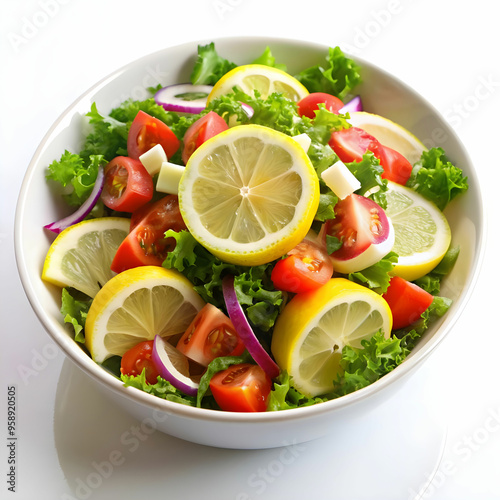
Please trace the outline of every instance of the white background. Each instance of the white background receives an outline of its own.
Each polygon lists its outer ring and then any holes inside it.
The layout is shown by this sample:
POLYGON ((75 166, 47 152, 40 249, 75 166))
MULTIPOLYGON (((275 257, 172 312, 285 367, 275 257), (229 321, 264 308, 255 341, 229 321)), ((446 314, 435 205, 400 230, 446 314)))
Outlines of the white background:
POLYGON ((499 245, 496 197, 500 180, 498 115, 500 99, 497 13, 487 0, 477 0, 465 7, 453 1, 417 0, 359 0, 355 2, 242 0, 177 1, 27 0, 1 0, 0 155, 0 261, 2 265, 0 284, 1 332, 0 498, 47 499, 168 498, 259 499, 298 499, 307 497, 327 499, 500 499, 500 481, 497 473, 500 453, 500 392, 498 388, 498 322, 497 257, 499 245), (97 81, 128 62, 165 47, 193 40, 206 40, 229 35, 266 35, 303 39, 343 48, 384 68, 415 88, 449 120, 468 150, 477 169, 489 219, 489 235, 483 268, 473 295, 456 326, 432 356, 395 397, 354 424, 347 422, 322 440, 281 449, 249 451, 218 450, 187 443, 159 433, 135 435, 137 422, 108 403, 55 347, 31 311, 16 272, 13 244, 13 224, 16 200, 25 171, 36 148, 53 122, 78 96, 97 81), (16 385, 18 402, 17 493, 7 491, 6 404, 8 385, 16 385))

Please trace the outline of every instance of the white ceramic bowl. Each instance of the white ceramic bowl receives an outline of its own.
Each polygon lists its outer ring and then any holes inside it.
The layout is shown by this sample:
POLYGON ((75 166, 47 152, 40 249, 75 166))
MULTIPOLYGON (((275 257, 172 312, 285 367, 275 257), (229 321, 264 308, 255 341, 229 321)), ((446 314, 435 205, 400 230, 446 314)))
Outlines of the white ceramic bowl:
MULTIPOLYGON (((370 386, 347 396, 318 405, 286 411, 255 414, 240 414, 193 408, 165 401, 133 388, 125 388, 122 383, 93 362, 72 339, 63 323, 60 311, 60 290, 43 282, 40 277, 45 256, 51 240, 43 229, 44 225, 68 213, 68 208, 58 201, 45 180, 46 167, 66 149, 78 152, 84 135, 82 118, 95 100, 99 110, 107 112, 128 97, 144 99, 144 87, 161 83, 165 85, 188 81, 198 43, 194 42, 162 50, 144 57, 115 72, 94 86, 65 111, 46 135, 28 167, 18 201, 15 225, 15 243, 17 263, 22 282, 31 305, 51 337, 69 357, 105 391, 108 397, 147 426, 152 426, 164 432, 186 440, 212 446, 232 448, 268 448, 315 439, 342 425, 346 418, 352 419, 370 410, 393 394, 440 343, 457 319, 471 293, 477 275, 484 242, 483 211, 479 186, 471 161, 454 132, 439 114, 421 96, 394 77, 364 61, 357 60, 362 68, 363 83, 355 90, 362 96, 365 109, 391 119, 409 129, 429 147, 438 145, 443 147, 452 161, 461 167, 469 179, 470 189, 445 210, 453 232, 453 244, 461 247, 459 261, 443 283, 442 294, 453 299, 454 303, 444 318, 427 331, 408 359, 394 371, 370 386), (152 75, 160 76, 160 82, 154 81, 152 75), (439 136, 439 145, 432 142, 439 136)), ((324 61, 328 47, 306 42, 280 39, 238 37, 215 40, 217 49, 222 56, 242 65, 254 59, 269 44, 277 61, 286 63, 291 74, 324 61)))

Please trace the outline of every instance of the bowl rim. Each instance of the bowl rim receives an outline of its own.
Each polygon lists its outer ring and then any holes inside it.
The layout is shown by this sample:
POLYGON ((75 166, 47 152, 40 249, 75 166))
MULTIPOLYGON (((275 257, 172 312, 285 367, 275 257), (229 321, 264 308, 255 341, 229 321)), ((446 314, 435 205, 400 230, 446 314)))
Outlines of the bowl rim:
POLYGON ((464 161, 473 168, 466 175, 475 182, 478 193, 479 218, 477 250, 462 293, 458 299, 455 313, 447 317, 425 345, 413 354, 409 355, 405 361, 394 370, 368 386, 347 395, 315 405, 272 412, 255 413, 229 412, 188 406, 162 399, 132 387, 125 387, 123 383, 97 364, 81 349, 75 355, 75 341, 68 336, 64 337, 55 329, 43 309, 34 292, 28 271, 21 236, 24 214, 23 208, 27 202, 27 191, 36 170, 39 159, 55 131, 80 102, 86 99, 128 70, 147 58, 155 59, 161 54, 172 50, 192 48, 194 55, 197 45, 213 42, 217 44, 247 40, 253 43, 261 43, 272 47, 273 43, 305 47, 317 51, 327 51, 330 46, 306 40, 267 36, 226 36, 215 37, 210 40, 194 40, 166 47, 133 60, 108 74, 75 99, 59 116, 46 133, 35 151, 24 176, 16 206, 14 228, 14 245, 17 268, 26 295, 39 320, 49 335, 76 365, 95 380, 111 389, 116 393, 152 409, 185 418, 207 420, 222 423, 241 423, 250 424, 259 422, 294 421, 346 408, 376 395, 397 380, 405 378, 430 355, 448 334, 460 316, 474 289, 484 256, 486 233, 484 202, 476 172, 468 153, 455 131, 442 117, 441 113, 417 91, 391 73, 361 57, 344 52, 362 67, 374 70, 398 84, 407 92, 417 95, 446 125, 446 132, 459 144, 464 161))

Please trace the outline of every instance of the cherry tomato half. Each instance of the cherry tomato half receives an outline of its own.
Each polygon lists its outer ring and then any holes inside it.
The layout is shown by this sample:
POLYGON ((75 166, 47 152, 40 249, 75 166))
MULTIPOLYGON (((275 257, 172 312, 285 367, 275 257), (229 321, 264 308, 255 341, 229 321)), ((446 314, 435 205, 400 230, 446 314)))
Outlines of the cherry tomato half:
POLYGON ((410 177, 412 172, 412 165, 404 156, 394 149, 382 145, 380 149, 380 162, 384 169, 384 172, 381 177, 400 184, 405 185, 410 177))
POLYGON ((423 312, 429 307, 433 300, 433 296, 414 283, 397 276, 391 278, 389 286, 383 297, 387 302, 391 310, 393 318, 393 329, 403 328, 413 323, 418 320, 423 312))
POLYGON ((340 110, 344 105, 340 99, 330 94, 319 92, 315 92, 309 94, 298 102, 298 111, 301 116, 306 116, 312 119, 316 116, 315 112, 319 109, 319 104, 325 104, 325 108, 333 113, 338 114, 340 110))
POLYGON ((379 159, 380 163, 384 170, 382 177, 403 185, 408 181, 412 170, 412 166, 408 160, 398 152, 388 147, 381 144, 376 138, 359 128, 355 127, 332 132, 329 144, 343 163, 356 162, 360 162, 363 156, 367 151, 371 151, 379 159))
POLYGON ((122 357, 120 370, 122 374, 134 376, 140 375, 144 369, 146 370, 145 374, 147 383, 154 384, 157 382, 157 378, 160 374, 154 365, 152 360, 153 340, 142 342, 131 348, 122 357))
POLYGON ((393 227, 382 208, 371 199, 356 194, 352 194, 335 204, 335 219, 328 220, 325 224, 324 234, 336 237, 341 241, 342 246, 330 255, 335 271, 344 274, 360 271, 374 264, 384 257, 393 247, 395 235, 393 227))
POLYGON ((360 162, 367 151, 372 151, 376 157, 380 159, 380 143, 377 139, 360 128, 354 127, 332 132, 329 144, 343 163, 356 162, 360 162))
POLYGON ((206 367, 214 359, 221 356, 239 356, 244 352, 245 348, 243 341, 238 336, 230 319, 220 310, 211 304, 206 304, 199 312, 176 345, 177 349, 189 358, 206 367))
POLYGON ((156 265, 161 266, 168 252, 175 248, 175 238, 164 238, 165 230, 172 229, 177 232, 187 228, 179 211, 178 199, 177 195, 168 195, 151 204, 149 211, 140 218, 132 216, 131 231, 118 248, 111 265, 111 270, 118 273, 131 268, 146 265, 156 265))
POLYGON ((132 212, 152 199, 154 188, 153 181, 151 176, 141 162, 128 157, 120 156, 115 158, 106 165, 104 172, 104 185, 101 196, 102 201, 107 207, 117 211, 128 212, 132 212))
POLYGON ((127 144, 128 155, 132 158, 137 159, 143 154, 156 145, 161 144, 169 160, 179 147, 180 143, 172 130, 165 123, 158 119, 151 116, 143 111, 139 111, 132 123, 129 130, 127 144))
POLYGON ((235 365, 214 375, 210 382, 210 389, 217 403, 222 410, 237 412, 259 412, 266 411, 268 400, 272 385, 271 378, 257 365, 244 363, 235 365))
POLYGON ((331 219, 327 221, 326 233, 336 237, 342 241, 342 247, 331 254, 340 259, 346 259, 354 257, 366 250, 371 244, 375 244, 385 240, 385 228, 381 219, 387 220, 383 209, 371 199, 353 193, 335 204, 335 219, 331 219))
POLYGON ((277 289, 295 293, 300 293, 316 289, 326 283, 333 276, 333 264, 326 250, 312 242, 304 240, 287 254, 289 255, 276 263, 271 274, 271 279, 274 285, 277 289))
POLYGON ((211 111, 196 121, 189 127, 184 136, 184 146, 182 154, 182 159, 185 165, 186 164, 193 152, 202 144, 219 133, 228 129, 228 126, 224 119, 216 113, 211 111))

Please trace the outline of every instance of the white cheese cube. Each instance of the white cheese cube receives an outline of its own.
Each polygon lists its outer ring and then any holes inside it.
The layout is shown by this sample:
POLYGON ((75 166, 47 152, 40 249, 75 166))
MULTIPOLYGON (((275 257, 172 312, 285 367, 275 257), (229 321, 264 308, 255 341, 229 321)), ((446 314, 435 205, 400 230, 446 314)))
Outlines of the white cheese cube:
POLYGON ((361 187, 359 180, 355 177, 342 161, 339 160, 320 174, 326 184, 336 195, 339 199, 343 199, 361 187))
POLYGON ((311 138, 305 133, 303 133, 292 137, 304 150, 307 153, 311 143, 311 138))
POLYGON ((152 176, 156 175, 159 172, 163 162, 167 162, 167 157, 165 152, 163 148, 160 144, 157 144, 139 157, 139 159, 143 165, 150 174, 152 176))
POLYGON ((178 188, 180 180, 185 169, 185 167, 180 165, 174 164, 166 161, 162 163, 157 180, 156 187, 157 191, 166 193, 171 194, 178 194, 178 188))

